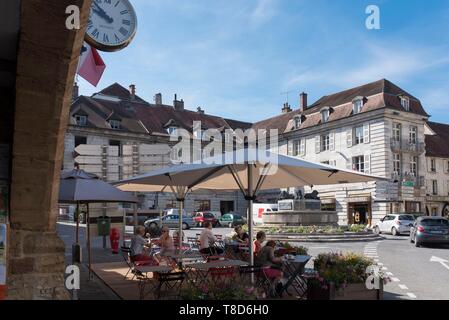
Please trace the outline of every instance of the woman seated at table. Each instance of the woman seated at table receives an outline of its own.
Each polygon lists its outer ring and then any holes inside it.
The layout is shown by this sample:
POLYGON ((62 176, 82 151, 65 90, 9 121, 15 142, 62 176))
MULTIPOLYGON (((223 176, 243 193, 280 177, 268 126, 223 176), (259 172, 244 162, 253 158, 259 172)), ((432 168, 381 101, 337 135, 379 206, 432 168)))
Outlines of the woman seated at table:
POLYGON ((200 253, 210 255, 218 255, 223 253, 223 250, 215 245, 216 239, 212 231, 212 225, 209 221, 205 221, 207 222, 204 222, 204 228, 200 235, 200 253))
POLYGON ((159 239, 155 241, 155 244, 159 246, 161 250, 160 249, 159 255, 165 255, 169 253, 174 252, 175 248, 174 247, 173 238, 170 236, 168 228, 164 226, 161 230, 161 235, 159 239))
POLYGON ((266 236, 265 232, 261 231, 259 231, 256 236, 256 240, 254 242, 254 256, 258 256, 256 255, 261 251, 263 242, 265 242, 266 238, 266 236))
POLYGON ((239 225, 234 228, 236 235, 234 239, 238 242, 249 245, 249 237, 248 233, 244 232, 242 226, 239 225))
POLYGON ((130 257, 131 261, 139 265, 154 265, 159 263, 149 254, 151 245, 147 241, 144 237, 145 233, 145 228, 142 226, 138 226, 135 231, 135 235, 131 238, 131 248, 130 246, 131 252, 130 257))
POLYGON ((269 240, 266 244, 259 252, 255 258, 255 266, 267 267, 264 271, 267 277, 273 279, 281 279, 283 275, 281 270, 282 266, 282 261, 283 263, 282 257, 275 257, 275 248, 276 244, 274 240, 269 240))

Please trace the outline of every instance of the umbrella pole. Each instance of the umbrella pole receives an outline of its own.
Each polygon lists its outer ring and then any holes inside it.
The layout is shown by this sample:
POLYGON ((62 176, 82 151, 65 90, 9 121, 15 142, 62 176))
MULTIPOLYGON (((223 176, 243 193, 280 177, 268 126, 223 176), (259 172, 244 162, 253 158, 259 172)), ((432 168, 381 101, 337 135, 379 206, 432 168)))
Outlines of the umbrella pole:
POLYGON ((88 256, 88 270, 89 268, 88 277, 88 281, 92 280, 91 279, 91 248, 90 229, 90 216, 89 207, 89 203, 87 203, 87 238, 88 256))
POLYGON ((77 202, 76 207, 75 217, 76 221, 76 244, 80 243, 79 242, 79 202, 77 202))
POLYGON ((178 199, 179 203, 179 229, 178 233, 179 251, 181 252, 182 245, 183 241, 182 237, 183 233, 182 225, 183 221, 182 219, 184 203, 184 198, 180 199, 178 199))
POLYGON ((250 243, 249 241, 249 245, 250 265, 254 265, 254 257, 253 236, 253 201, 254 197, 253 192, 253 165, 249 163, 247 164, 248 182, 248 188, 247 192, 248 192, 247 196, 248 202, 248 228, 250 243))

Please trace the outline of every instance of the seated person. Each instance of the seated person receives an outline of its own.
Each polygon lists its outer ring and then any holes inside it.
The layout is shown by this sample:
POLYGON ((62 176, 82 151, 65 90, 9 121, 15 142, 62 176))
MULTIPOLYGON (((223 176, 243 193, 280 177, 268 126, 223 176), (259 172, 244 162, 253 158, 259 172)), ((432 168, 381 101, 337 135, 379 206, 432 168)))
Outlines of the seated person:
POLYGON ((156 241, 155 242, 161 249, 159 253, 161 255, 166 255, 167 253, 174 252, 175 248, 174 247, 173 238, 170 236, 168 228, 164 226, 161 230, 161 234, 160 238, 156 241))
POLYGON ((210 255, 218 255, 223 253, 223 250, 215 245, 216 238, 215 237, 212 231, 212 225, 209 221, 205 221, 207 222, 204 222, 204 228, 200 236, 200 253, 210 255))
POLYGON ((266 236, 265 232, 261 231, 259 231, 256 236, 256 240, 254 242, 254 256, 258 256, 256 255, 261 251, 262 247, 262 243, 266 240, 266 236))
POLYGON ((148 241, 144 238, 145 232, 145 228, 142 226, 138 226, 135 231, 135 235, 131 238, 131 253, 130 257, 131 261, 139 265, 146 265, 157 264, 157 261, 153 257, 149 255, 150 247, 151 245, 146 242, 148 241))
POLYGON ((249 237, 248 233, 244 232, 242 226, 236 226, 234 229, 234 230, 236 233, 236 235, 235 240, 238 242, 243 243, 248 245, 249 243, 249 237))
POLYGON ((282 264, 282 257, 275 257, 275 248, 276 244, 274 240, 269 240, 266 244, 259 252, 255 258, 254 262, 256 266, 267 267, 264 271, 268 278, 281 279, 283 274, 281 270, 282 264))

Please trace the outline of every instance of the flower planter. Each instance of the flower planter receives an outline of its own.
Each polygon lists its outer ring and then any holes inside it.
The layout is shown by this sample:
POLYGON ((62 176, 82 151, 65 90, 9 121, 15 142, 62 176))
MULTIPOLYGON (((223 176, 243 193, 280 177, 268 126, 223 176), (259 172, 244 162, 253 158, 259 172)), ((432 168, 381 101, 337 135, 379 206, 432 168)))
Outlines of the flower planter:
POLYGON ((356 284, 350 284, 343 288, 339 290, 335 290, 335 286, 332 282, 327 289, 323 289, 321 286, 313 285, 308 285, 307 296, 307 300, 382 300, 383 296, 383 284, 380 285, 380 289, 376 290, 371 290, 367 289, 364 283, 356 284))

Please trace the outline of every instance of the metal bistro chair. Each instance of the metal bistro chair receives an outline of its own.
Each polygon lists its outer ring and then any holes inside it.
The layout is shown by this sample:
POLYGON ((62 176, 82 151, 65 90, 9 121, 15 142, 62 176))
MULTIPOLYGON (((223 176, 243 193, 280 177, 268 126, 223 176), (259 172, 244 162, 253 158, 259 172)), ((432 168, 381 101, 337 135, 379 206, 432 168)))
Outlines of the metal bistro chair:
POLYGON ((216 285, 225 284, 230 282, 234 280, 237 273, 235 267, 221 267, 219 268, 211 268, 208 273, 208 274, 210 281, 216 285))
POLYGON ((157 276, 158 284, 156 288, 155 296, 157 300, 160 300, 162 296, 166 298, 171 297, 178 299, 180 299, 182 286, 186 278, 186 274, 183 270, 179 272, 165 273, 158 273, 157 276))
POLYGON ((263 271, 264 268, 260 266, 240 266, 239 269, 239 274, 241 281, 247 283, 251 283, 251 276, 253 276, 255 282, 254 283, 255 286, 261 288, 265 291, 265 293, 269 294, 272 284, 270 280, 263 271))
POLYGON ((187 237, 187 241, 190 247, 191 251, 196 252, 198 252, 199 251, 200 245, 199 241, 197 237, 187 237))
POLYGON ((135 280, 134 279, 138 273, 136 269, 137 266, 148 265, 156 265, 157 261, 156 260, 152 261, 151 260, 147 261, 134 261, 131 257, 131 249, 128 247, 122 246, 121 249, 122 256, 124 260, 128 267, 128 270, 124 277, 126 279, 128 278, 127 277, 130 272, 134 274, 131 280, 135 280))

